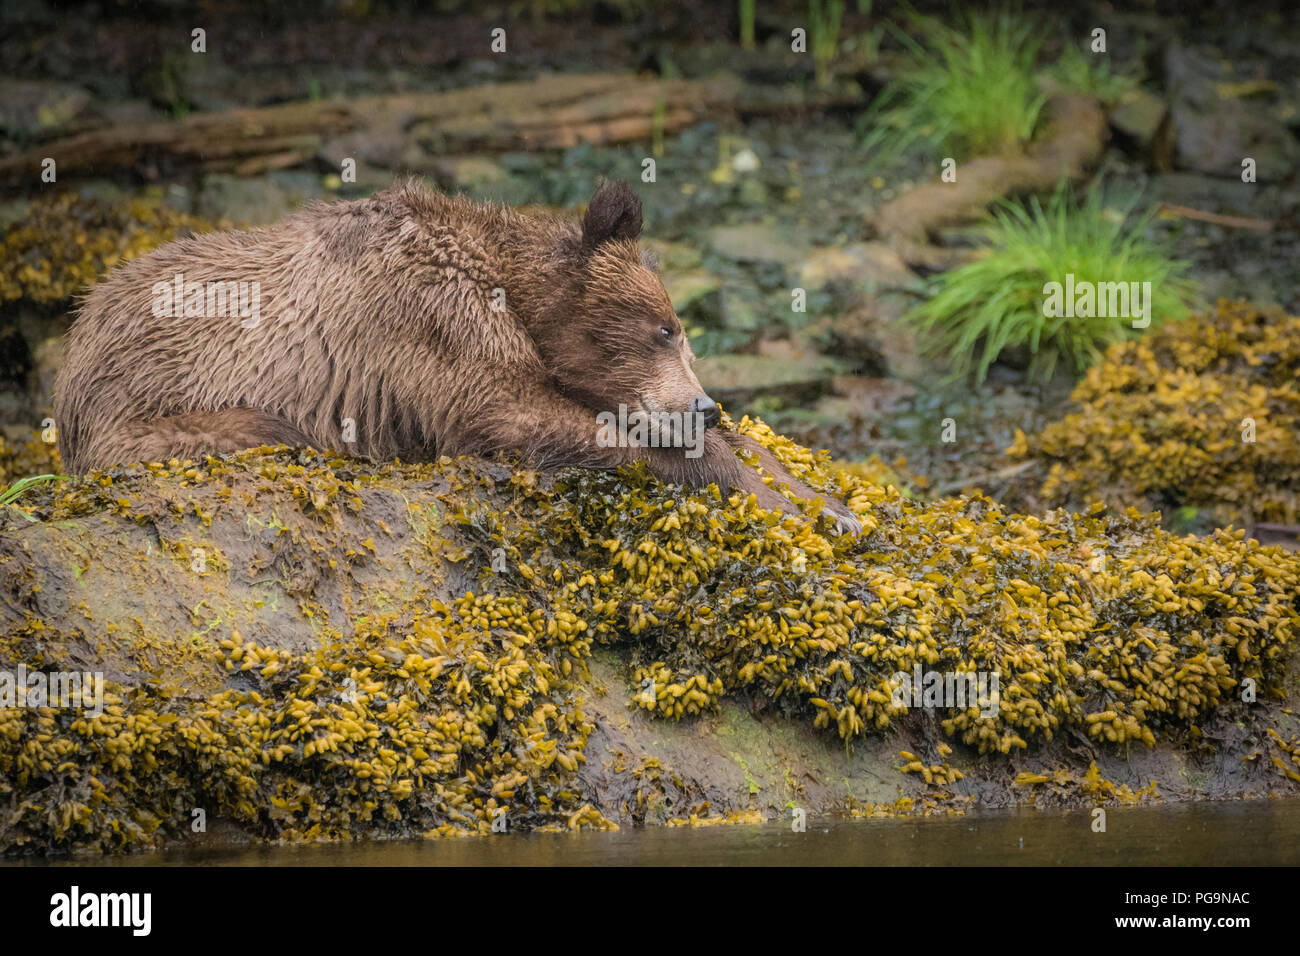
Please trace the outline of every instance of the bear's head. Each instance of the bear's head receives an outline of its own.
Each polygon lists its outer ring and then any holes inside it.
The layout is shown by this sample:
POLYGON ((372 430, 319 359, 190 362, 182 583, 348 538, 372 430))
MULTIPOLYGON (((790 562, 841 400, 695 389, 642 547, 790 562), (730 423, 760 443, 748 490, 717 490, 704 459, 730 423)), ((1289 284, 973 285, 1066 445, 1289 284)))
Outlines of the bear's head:
POLYGON ((581 236, 571 254, 576 260, 569 272, 573 280, 564 324, 556 328, 546 351, 547 364, 564 389, 598 412, 618 413, 621 404, 628 412, 662 416, 663 422, 676 422, 695 415, 696 427, 710 428, 720 421, 720 409, 704 391, 692 368, 694 355, 650 254, 643 251, 638 240, 642 225, 641 201, 622 183, 602 182, 592 197, 582 222, 581 236))

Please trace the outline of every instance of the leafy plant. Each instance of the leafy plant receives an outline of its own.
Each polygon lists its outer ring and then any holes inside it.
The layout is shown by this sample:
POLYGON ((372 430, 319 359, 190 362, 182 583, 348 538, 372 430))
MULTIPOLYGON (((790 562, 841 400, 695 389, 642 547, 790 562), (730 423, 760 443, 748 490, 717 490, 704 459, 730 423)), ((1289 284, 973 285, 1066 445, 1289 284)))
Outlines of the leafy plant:
POLYGON ((755 22, 756 0, 739 0, 740 37, 742 48, 752 50, 755 46, 755 22))
MULTIPOLYGON (((14 482, 0 493, 0 507, 4 507, 15 503, 22 494, 36 486, 55 481, 67 481, 71 479, 67 476, 44 474, 25 477, 14 482)), ((34 520, 22 512, 18 512, 29 519, 34 520)))
POLYGON ((893 28, 910 62, 885 89, 862 120, 871 130, 864 145, 871 151, 885 144, 896 155, 922 142, 955 158, 1017 150, 1033 136, 1045 99, 1034 76, 1041 31, 1034 22, 1003 12, 964 15, 956 27, 915 13, 910 15, 911 31, 893 28))
MULTIPOLYGON (((1091 365, 1106 346, 1135 334, 1130 316, 1076 316, 1047 314, 1048 283, 1066 284, 1069 275, 1076 290, 1086 283, 1136 283, 1150 290, 1149 308, 1152 325, 1169 316, 1181 317, 1191 305, 1195 286, 1182 275, 1188 264, 1169 258, 1164 244, 1145 234, 1155 212, 1148 211, 1129 222, 1136 196, 1122 209, 1106 208, 1099 190, 1091 190, 1082 204, 1077 204, 1063 184, 1044 207, 1035 197, 1025 206, 1005 202, 993 209, 984 231, 991 247, 981 259, 938 276, 938 294, 903 317, 932 335, 931 348, 948 354, 956 377, 973 371, 982 382, 990 365, 1007 349, 1023 348, 1030 353, 1030 376, 1049 378, 1061 361, 1079 371, 1091 365)), ((1077 311, 1102 312, 1099 294, 1094 308, 1077 311)))
POLYGON ((1124 95, 1138 87, 1134 78, 1112 71, 1110 57, 1105 54, 1094 54, 1075 43, 1067 43, 1057 60, 1048 71, 1048 75, 1065 88, 1093 95, 1106 104, 1118 102, 1124 95))
MULTIPOLYGON (((849 37, 843 45, 844 49, 849 52, 860 50, 861 59, 867 63, 875 63, 879 57, 880 46, 885 30, 883 25, 878 24, 867 30, 863 30, 855 36, 849 37)), ((857 0, 857 11, 859 15, 868 16, 872 13, 873 0, 857 0)))
POLYGON ((831 77, 830 67, 837 54, 844 8, 843 0, 809 0, 810 35, 809 40, 814 59, 816 84, 820 87, 829 86, 831 77))

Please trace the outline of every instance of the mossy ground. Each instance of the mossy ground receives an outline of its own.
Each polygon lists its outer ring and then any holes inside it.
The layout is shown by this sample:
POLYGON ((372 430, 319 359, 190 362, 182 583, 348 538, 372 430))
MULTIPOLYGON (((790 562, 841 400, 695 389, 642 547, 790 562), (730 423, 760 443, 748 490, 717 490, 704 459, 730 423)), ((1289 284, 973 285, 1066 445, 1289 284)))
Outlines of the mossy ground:
POLYGON ((935 812, 1012 801, 1125 800, 1085 774, 1095 760, 1135 796, 1176 763, 1235 759, 1216 795, 1296 792, 1296 722, 1287 707, 1296 633, 1300 558, 1229 532, 1178 538, 1138 513, 1012 515, 981 496, 921 504, 843 471, 751 420, 738 423, 816 488, 848 500, 865 525, 860 538, 835 537, 823 518, 765 513, 740 496, 666 488, 637 468, 614 474, 568 471, 549 476, 480 460, 375 465, 313 452, 265 449, 223 459, 136 466, 33 492, 0 518, 0 665, 105 672, 111 697, 102 717, 44 706, 0 710, 0 845, 10 852, 151 846, 189 838, 195 808, 253 838, 293 840, 489 833, 495 821, 515 829, 750 818, 794 805, 865 812, 935 812), (899 706, 890 699, 894 674, 922 669, 1000 673, 1000 709, 899 706), (1016 773, 1046 774, 1048 781, 1012 786, 1016 773))

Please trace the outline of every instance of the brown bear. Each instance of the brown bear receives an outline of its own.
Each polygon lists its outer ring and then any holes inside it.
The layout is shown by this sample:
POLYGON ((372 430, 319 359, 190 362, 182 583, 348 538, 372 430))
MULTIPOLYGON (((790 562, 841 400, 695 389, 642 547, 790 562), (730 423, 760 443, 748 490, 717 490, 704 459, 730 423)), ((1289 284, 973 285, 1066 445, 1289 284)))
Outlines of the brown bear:
MULTIPOLYGON (((665 482, 753 492, 764 508, 791 510, 790 503, 737 455, 737 448, 755 453, 762 469, 800 498, 817 496, 750 438, 715 427, 721 414, 692 371, 693 354, 652 261, 640 249, 641 203, 623 183, 601 183, 580 223, 435 193, 413 179, 361 200, 312 206, 270 227, 204 234, 177 241, 117 268, 88 294, 68 335, 66 360, 56 382, 54 405, 63 462, 71 473, 127 462, 230 452, 267 443, 303 444, 377 458, 514 452, 540 467, 612 468, 641 459, 665 482), (605 422, 663 418, 665 441, 647 441, 643 431, 618 436, 605 422)), ((825 503, 840 530, 859 530, 858 521, 840 501, 825 503)))

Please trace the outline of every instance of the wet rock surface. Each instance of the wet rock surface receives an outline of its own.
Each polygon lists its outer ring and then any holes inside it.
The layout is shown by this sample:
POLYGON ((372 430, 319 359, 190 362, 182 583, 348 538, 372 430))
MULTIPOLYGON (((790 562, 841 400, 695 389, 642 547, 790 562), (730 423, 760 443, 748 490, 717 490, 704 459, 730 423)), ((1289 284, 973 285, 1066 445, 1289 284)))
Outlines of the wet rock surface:
POLYGON ((232 835, 298 840, 486 833, 502 811, 515 829, 770 819, 792 800, 815 812, 940 812, 1029 801, 1044 806, 1294 792, 1294 700, 1297 558, 1226 534, 1176 541, 1148 518, 1013 516, 983 497, 923 505, 840 472, 753 422, 741 422, 809 482, 848 499, 866 525, 862 538, 827 536, 826 525, 757 512, 740 498, 674 494, 641 474, 537 473, 475 460, 385 467, 287 450, 98 473, 70 486, 35 488, 0 514, 0 666, 104 674, 103 712, 33 703, 0 711, 0 801, 7 806, 0 841, 8 852, 151 847, 186 839, 190 808, 201 806, 232 835), (964 667, 1000 672, 999 711, 944 700, 894 699, 896 674, 964 667), (1249 676, 1262 696, 1245 703, 1237 691, 1249 676), (1111 643, 1082 639, 1104 625, 1111 643))

